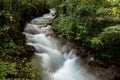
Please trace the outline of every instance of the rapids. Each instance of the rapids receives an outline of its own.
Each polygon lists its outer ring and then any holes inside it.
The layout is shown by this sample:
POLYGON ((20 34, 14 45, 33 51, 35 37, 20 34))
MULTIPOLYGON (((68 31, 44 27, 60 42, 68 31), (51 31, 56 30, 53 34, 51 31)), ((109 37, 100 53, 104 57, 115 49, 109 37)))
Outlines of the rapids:
POLYGON ((39 57, 40 55, 42 58, 42 65, 48 69, 44 72, 44 75, 43 80, 101 80, 89 72, 81 64, 81 60, 75 55, 76 51, 69 42, 65 42, 60 39, 53 36, 54 34, 53 30, 52 29, 51 25, 49 25, 51 19, 54 19, 55 15, 55 9, 50 9, 50 13, 46 14, 45 14, 41 17, 36 18, 31 21, 31 22, 27 24, 24 30, 24 33, 26 37, 26 44, 35 47, 36 50, 35 55, 39 57))

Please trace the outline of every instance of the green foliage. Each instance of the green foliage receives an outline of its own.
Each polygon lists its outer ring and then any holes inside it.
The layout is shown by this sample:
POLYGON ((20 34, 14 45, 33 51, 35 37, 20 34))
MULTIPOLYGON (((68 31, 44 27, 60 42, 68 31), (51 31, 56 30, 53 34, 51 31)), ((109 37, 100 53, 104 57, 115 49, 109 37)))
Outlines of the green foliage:
POLYGON ((116 63, 119 63, 120 61, 120 53, 119 55, 120 49, 120 25, 115 25, 117 26, 111 26, 104 29, 103 32, 101 32, 98 36, 98 37, 93 38, 91 41, 91 47, 95 49, 98 54, 97 57, 101 58, 100 59, 116 63), (115 61, 112 61, 113 60, 115 61))
MULTIPOLYGON (((36 64, 36 60, 32 60, 32 61, 28 63, 24 62, 26 61, 25 57, 20 63, 19 61, 19 65, 17 62, 12 62, 12 63, 7 61, 7 62, 0 60, 0 79, 3 80, 32 80, 36 78, 34 77, 36 77, 41 80, 42 80, 43 74, 42 73, 43 69, 42 65, 40 65, 36 64)), ((38 60, 41 61, 41 58, 38 60)))
MULTIPOLYGON (((21 69, 19 73, 20 77, 30 79, 35 79, 36 77, 41 80, 42 80, 43 75, 42 72, 44 69, 40 63, 38 66, 37 62, 38 63, 35 59, 31 59, 33 60, 31 61, 28 63, 27 63, 24 65, 25 67, 21 69)), ((39 61, 41 64, 41 58, 40 56, 39 61)))
POLYGON ((16 68, 16 63, 3 62, 0 60, 0 79, 5 79, 5 76, 7 76, 7 74, 14 74, 16 71, 15 66, 16 68))
POLYGON ((49 10, 47 8, 46 2, 39 0, 23 0, 25 1, 21 0, 23 1, 19 0, 1 0, 0 5, 0 21, 1 19, 0 25, 3 26, 5 24, 16 24, 14 25, 18 27, 15 28, 19 31, 23 31, 24 25, 25 27, 26 22, 35 17, 40 16, 44 13, 49 12, 49 10), (22 27, 19 27, 20 26, 22 27))
POLYGON ((73 21, 74 18, 71 16, 67 17, 69 16, 63 15, 61 15, 55 19, 53 23, 55 30, 57 30, 60 34, 61 32, 61 35, 69 39, 77 40, 81 40, 85 38, 85 36, 82 36, 87 34, 87 30, 85 26, 84 28, 85 24, 80 23, 82 22, 77 21, 73 21))
POLYGON ((110 9, 111 10, 110 15, 116 17, 120 17, 120 0, 108 0, 110 4, 111 4, 110 9))
POLYGON ((64 2, 58 7, 57 8, 57 16, 53 22, 53 25, 54 29, 64 37, 68 39, 74 40, 80 43, 83 43, 89 46, 95 50, 96 56, 100 59, 109 62, 117 63, 117 65, 120 61, 120 56, 119 52, 120 48, 119 46, 120 42, 120 30, 119 25, 117 26, 113 26, 115 25, 120 23, 120 1, 118 0, 64 0, 64 2), (113 18, 118 18, 118 21, 113 18), (113 27, 110 27, 108 26, 112 26, 113 27))
POLYGON ((83 40, 82 37, 83 35, 86 36, 86 40, 88 43, 90 40, 90 39, 100 33, 104 27, 111 25, 111 24, 106 22, 104 19, 104 17, 109 16, 113 16, 113 14, 111 13, 113 13, 112 9, 116 8, 116 14, 115 12, 116 18, 119 13, 118 10, 119 10, 118 8, 120 7, 116 6, 118 7, 114 6, 113 8, 113 3, 112 5, 109 1, 105 0, 97 1, 99 0, 65 0, 61 5, 60 4, 58 9, 57 7, 57 12, 58 12, 57 16, 59 16, 53 21, 53 25, 58 32, 62 33, 62 35, 64 35, 68 38, 72 37, 70 38, 80 40, 82 39, 85 43, 84 39, 85 40, 84 38, 83 40), (73 30, 73 28, 77 29, 77 31, 73 30), (99 19, 100 18, 102 19, 99 19))
POLYGON ((59 6, 58 11, 58 17, 53 21, 53 25, 56 31, 58 31, 63 36, 69 39, 77 40, 77 41, 81 42, 81 41, 85 43, 88 42, 86 43, 90 42, 91 37, 96 36, 96 34, 97 34, 102 30, 101 26, 103 22, 101 19, 101 21, 99 20, 94 20, 95 17, 98 17, 107 15, 108 11, 107 12, 103 5, 105 5, 109 2, 102 0, 102 2, 100 1, 99 0, 97 4, 96 1, 97 0, 91 0, 87 1, 81 0, 66 0, 64 3, 59 6), (103 11, 100 12, 101 8, 103 11))
POLYGON ((23 46, 21 45, 16 45, 11 39, 10 42, 6 42, 8 43, 4 42, 5 43, 1 44, 2 46, 0 50, 1 57, 0 55, 1 59, 5 57, 7 58, 11 57, 10 58, 13 56, 14 58, 14 56, 18 57, 24 55, 25 55, 25 51, 23 46))
POLYGON ((96 14, 97 16, 104 17, 104 15, 108 14, 109 15, 108 11, 109 13, 111 9, 102 7, 101 7, 96 10, 96 14))
MULTIPOLYGON (((33 18, 41 15, 44 13, 49 12, 47 8, 46 2, 42 0, 0 0, 0 80, 32 80, 36 78, 36 76, 39 77, 40 80, 42 79, 42 69, 43 71, 42 65, 39 65, 40 69, 37 69, 37 68, 33 66, 33 62, 29 62, 31 57, 33 53, 33 52, 30 53, 26 48, 24 42, 25 42, 24 39, 25 38, 23 34, 21 33, 23 30, 25 26, 26 22, 33 18)), ((39 61, 41 61, 40 59, 39 61)))
POLYGON ((69 39, 71 39, 73 34, 73 30, 72 32, 74 25, 71 19, 71 18, 64 15, 60 15, 53 24, 58 26, 55 26, 56 29, 59 30, 60 33, 63 33, 61 34, 69 39), (60 24, 61 23, 63 24, 60 24), (58 24, 59 25, 57 25, 57 24, 58 24))
POLYGON ((63 2, 65 1, 63 0, 45 0, 47 5, 50 7, 54 7, 52 8, 58 7, 58 5, 59 5, 63 2))
POLYGON ((18 20, 22 22, 20 23, 23 23, 27 21, 28 20, 41 15, 47 11, 48 13, 48 10, 46 8, 46 4, 42 2, 44 2, 45 1, 32 0, 32 2, 26 1, 25 2, 21 1, 20 0, 21 5, 20 6, 20 11, 19 9, 20 13, 19 17, 20 15, 20 20, 18 20))

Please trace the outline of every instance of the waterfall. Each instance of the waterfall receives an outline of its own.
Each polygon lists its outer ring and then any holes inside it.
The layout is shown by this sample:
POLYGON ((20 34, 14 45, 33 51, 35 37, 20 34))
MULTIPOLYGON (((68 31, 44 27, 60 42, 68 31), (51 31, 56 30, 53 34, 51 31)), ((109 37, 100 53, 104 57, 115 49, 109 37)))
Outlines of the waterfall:
POLYGON ((75 49, 73 48, 72 47, 70 43, 66 41, 63 43, 59 38, 54 37, 54 32, 52 31, 52 27, 47 23, 50 23, 50 20, 54 18, 55 16, 55 9, 50 9, 50 13, 46 14, 45 14, 41 17, 36 18, 31 21, 31 22, 27 24, 24 30, 24 33, 26 37, 26 44, 35 47, 36 50, 35 55, 39 57, 40 55, 42 58, 42 63, 43 67, 46 67, 47 69, 44 73, 44 75, 43 80, 99 80, 99 79, 95 77, 95 76, 91 74, 80 64, 80 60, 75 54, 75 49))

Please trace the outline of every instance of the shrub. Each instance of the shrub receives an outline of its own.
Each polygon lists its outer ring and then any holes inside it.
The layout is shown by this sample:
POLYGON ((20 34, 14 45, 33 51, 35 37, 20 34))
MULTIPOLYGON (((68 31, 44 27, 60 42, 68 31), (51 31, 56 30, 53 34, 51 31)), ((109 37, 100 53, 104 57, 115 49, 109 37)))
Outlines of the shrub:
POLYGON ((74 21, 73 15, 69 16, 67 16, 62 14, 53 21, 54 29, 58 31, 60 34, 68 39, 76 40, 80 40, 83 41, 83 38, 85 40, 87 32, 87 28, 85 26, 85 24, 84 24, 79 21, 74 21))
POLYGON ((102 28, 107 26, 109 25, 103 20, 97 19, 95 18, 99 17, 103 17, 107 15, 111 11, 105 7, 110 5, 108 1, 104 0, 101 1, 91 0, 86 1, 82 0, 65 0, 64 3, 61 4, 57 10, 58 13, 57 16, 53 22, 53 26, 55 29, 57 31, 63 36, 67 38, 68 39, 76 40, 76 41, 80 42, 89 43, 91 38, 95 36, 101 32, 102 28), (102 24, 103 27, 101 27, 102 24))
MULTIPOLYGON (((42 1, 43 0, 37 1, 39 0, 1 0, 0 3, 0 80, 33 80, 36 76, 41 80, 42 76, 42 69, 43 69, 41 65, 39 66, 40 68, 40 70, 36 70, 34 67, 29 61, 31 57, 34 52, 34 50, 30 51, 27 50, 25 45, 24 42, 25 42, 24 35, 20 32, 24 29, 26 22, 33 18, 41 15, 44 13, 49 12, 49 11, 46 7, 45 3, 41 3, 42 1)), ((29 48, 31 49, 32 48, 33 50, 33 47, 29 48)), ((27 48, 29 49, 28 46, 27 48)))
POLYGON ((109 62, 118 63, 119 65, 120 59, 120 25, 115 25, 117 26, 111 26, 104 29, 103 32, 102 32, 97 36, 99 37, 94 37, 91 41, 91 47, 94 48, 97 54, 97 58, 100 58, 101 60, 105 60, 109 62))

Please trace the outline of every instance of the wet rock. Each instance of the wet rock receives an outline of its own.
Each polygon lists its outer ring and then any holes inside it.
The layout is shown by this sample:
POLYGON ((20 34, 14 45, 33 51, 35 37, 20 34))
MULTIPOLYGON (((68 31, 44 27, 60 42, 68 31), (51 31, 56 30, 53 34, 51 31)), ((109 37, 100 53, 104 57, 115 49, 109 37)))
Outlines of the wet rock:
POLYGON ((106 63, 102 62, 104 61, 96 60, 96 62, 99 67, 106 68, 106 69, 110 67, 110 65, 106 63))
POLYGON ((25 45, 26 51, 29 52, 35 52, 35 48, 34 47, 29 45, 25 45))
POLYGON ((34 52, 35 52, 35 48, 34 47, 29 45, 25 45, 26 55, 26 57, 30 57, 33 56, 34 52))
POLYGON ((97 64, 94 58, 95 57, 90 57, 89 62, 88 60, 88 65, 91 66, 97 66, 97 64))
POLYGON ((88 54, 86 53, 80 53, 80 57, 83 58, 84 58, 88 57, 88 54))

